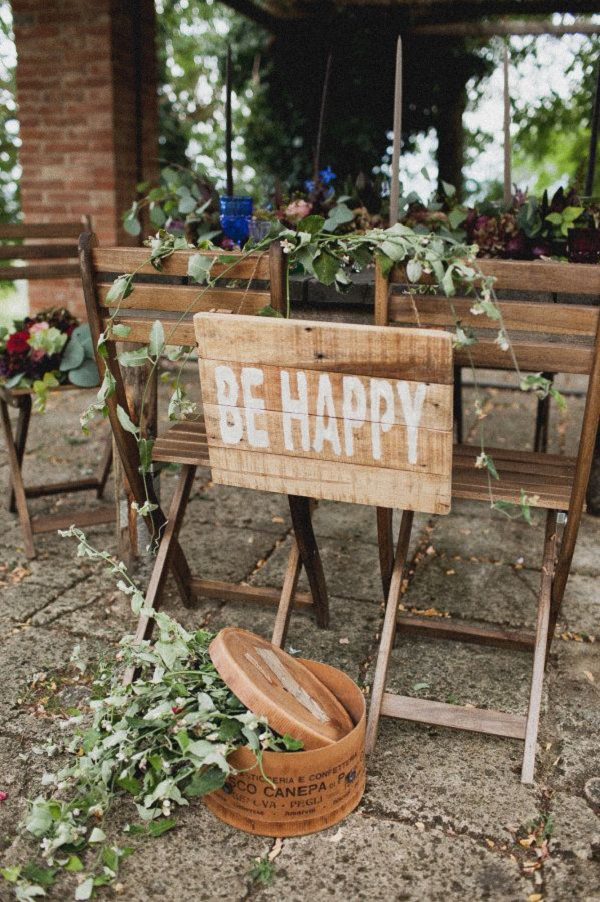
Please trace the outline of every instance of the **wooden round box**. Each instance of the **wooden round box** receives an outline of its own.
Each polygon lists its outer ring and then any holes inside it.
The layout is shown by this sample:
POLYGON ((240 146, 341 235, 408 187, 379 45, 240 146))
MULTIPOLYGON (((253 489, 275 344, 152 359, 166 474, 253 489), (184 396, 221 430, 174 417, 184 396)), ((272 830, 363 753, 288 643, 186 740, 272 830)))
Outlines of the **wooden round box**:
POLYGON ((365 699, 356 684, 342 672, 327 665, 303 659, 303 664, 336 696, 349 714, 355 727, 340 740, 320 748, 297 752, 264 752, 263 769, 271 784, 263 778, 253 752, 247 748, 238 749, 228 760, 238 773, 230 776, 224 788, 204 797, 205 804, 215 815, 228 824, 250 833, 272 837, 300 836, 328 828, 340 821, 358 806, 365 789, 365 735, 366 713, 365 699))

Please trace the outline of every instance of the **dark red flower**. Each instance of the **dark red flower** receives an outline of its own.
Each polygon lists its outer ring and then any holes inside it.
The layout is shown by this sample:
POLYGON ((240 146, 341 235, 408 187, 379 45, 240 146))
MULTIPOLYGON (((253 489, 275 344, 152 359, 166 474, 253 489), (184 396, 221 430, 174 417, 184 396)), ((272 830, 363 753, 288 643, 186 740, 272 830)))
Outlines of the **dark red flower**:
POLYGON ((26 330, 14 333, 7 339, 6 349, 9 354, 25 354, 29 349, 28 341, 29 337, 29 332, 26 330))

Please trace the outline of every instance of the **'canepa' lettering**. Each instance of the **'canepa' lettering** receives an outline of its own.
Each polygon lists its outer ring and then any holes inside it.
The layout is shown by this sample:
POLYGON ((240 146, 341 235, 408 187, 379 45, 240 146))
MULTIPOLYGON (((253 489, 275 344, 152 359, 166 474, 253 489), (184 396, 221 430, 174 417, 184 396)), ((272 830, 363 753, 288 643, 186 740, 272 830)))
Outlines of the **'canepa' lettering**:
MULTIPOLYGON (((382 435, 390 431, 395 424, 407 429, 407 459, 410 464, 416 464, 418 457, 418 432, 427 390, 426 383, 418 383, 412 390, 408 382, 343 375, 341 397, 335 398, 330 376, 325 373, 319 374, 314 409, 310 409, 307 373, 280 370, 281 411, 283 444, 287 451, 325 452, 352 457, 355 451, 355 437, 364 427, 369 430, 372 456, 375 461, 382 459, 382 435)), ((228 445, 238 445, 245 437, 250 448, 269 449, 270 439, 263 416, 266 406, 260 390, 264 383, 264 371, 258 367, 242 367, 239 378, 231 367, 220 363, 214 369, 221 440, 228 445)))

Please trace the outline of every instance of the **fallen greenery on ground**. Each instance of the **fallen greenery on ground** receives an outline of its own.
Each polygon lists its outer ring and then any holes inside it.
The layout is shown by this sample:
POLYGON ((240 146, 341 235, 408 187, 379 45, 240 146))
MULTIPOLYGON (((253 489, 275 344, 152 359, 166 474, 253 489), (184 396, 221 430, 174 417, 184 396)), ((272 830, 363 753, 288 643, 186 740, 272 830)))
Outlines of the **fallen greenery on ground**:
MULTIPOLYGON (((55 883, 60 870, 80 875, 74 896, 75 900, 90 900, 96 889, 114 881, 122 861, 134 851, 133 845, 120 846, 109 842, 102 823, 117 800, 127 798, 135 804, 139 821, 125 826, 127 841, 159 836, 175 827, 174 809, 223 786, 232 769, 227 759, 237 747, 250 746, 262 768, 262 751, 297 751, 303 744, 289 736, 278 736, 268 726, 265 718, 257 717, 240 702, 222 680, 210 658, 208 648, 214 635, 204 630, 189 632, 166 614, 141 607, 156 623, 157 639, 136 644, 131 636, 123 638, 116 659, 102 666, 92 684, 91 717, 81 714, 63 721, 66 732, 73 731, 62 747, 50 741, 45 752, 52 758, 65 751, 69 758, 68 765, 43 774, 42 783, 50 793, 33 800, 22 829, 39 842, 41 858, 24 866, 4 867, 0 873, 15 889, 16 898, 22 902, 46 895, 46 888, 55 883), (123 686, 123 665, 136 667, 137 677, 131 685, 123 686)), ((62 534, 78 539, 78 556, 107 563, 118 581, 118 587, 134 601, 144 598, 129 577, 124 565, 90 546, 82 532, 74 527, 62 534)))

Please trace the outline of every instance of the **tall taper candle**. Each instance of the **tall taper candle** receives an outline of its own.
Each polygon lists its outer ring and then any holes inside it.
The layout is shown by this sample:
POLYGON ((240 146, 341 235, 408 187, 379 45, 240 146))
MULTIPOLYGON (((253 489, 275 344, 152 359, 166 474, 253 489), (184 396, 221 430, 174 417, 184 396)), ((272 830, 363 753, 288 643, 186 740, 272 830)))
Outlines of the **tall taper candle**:
POLYGON ((504 45, 503 66, 503 89, 504 113, 504 206, 510 207, 512 200, 511 150, 511 140, 510 131, 511 117, 509 83, 509 51, 507 41, 504 45))
POLYGON ((398 221, 398 212, 400 193, 400 175, 399 170, 400 164, 402 117, 402 39, 399 35, 397 43, 395 78, 394 113, 393 122, 393 141, 392 164, 390 195, 390 209, 389 224, 392 225, 398 221))

